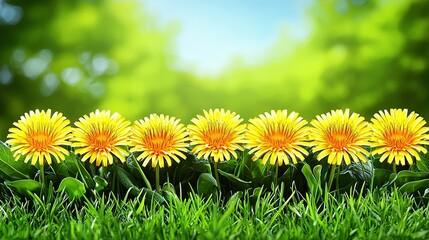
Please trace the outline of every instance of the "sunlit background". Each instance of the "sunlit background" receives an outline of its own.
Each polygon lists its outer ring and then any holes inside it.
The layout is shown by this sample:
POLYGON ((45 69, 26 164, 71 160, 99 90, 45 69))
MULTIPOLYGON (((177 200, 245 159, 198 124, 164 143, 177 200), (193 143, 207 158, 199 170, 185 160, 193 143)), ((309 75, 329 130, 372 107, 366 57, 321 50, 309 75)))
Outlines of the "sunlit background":
POLYGON ((339 108, 349 108, 364 115, 368 119, 378 110, 391 107, 410 108, 429 120, 429 0, 299 0, 251 1, 143 0, 139 1, 99 0, 78 1, 74 0, 55 1, 0 0, 0 139, 5 141, 8 128, 25 112, 36 108, 62 111, 73 123, 81 116, 99 108, 119 112, 132 121, 146 116, 151 113, 164 113, 180 118, 185 123, 204 109, 223 107, 237 112, 246 119, 272 109, 286 109, 299 112, 310 121, 315 115, 339 108))

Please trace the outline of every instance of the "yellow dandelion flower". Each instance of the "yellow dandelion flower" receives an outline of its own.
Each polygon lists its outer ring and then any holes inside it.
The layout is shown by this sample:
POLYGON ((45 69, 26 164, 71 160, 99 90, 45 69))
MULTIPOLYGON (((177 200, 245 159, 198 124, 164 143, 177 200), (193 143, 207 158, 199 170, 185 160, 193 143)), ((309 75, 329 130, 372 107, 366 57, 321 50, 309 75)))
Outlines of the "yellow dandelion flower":
POLYGON ((188 126, 190 142, 194 147, 192 151, 199 158, 203 157, 206 161, 209 157, 213 157, 215 163, 230 159, 231 155, 237 158, 236 150, 244 150, 240 144, 244 143, 244 136, 243 134, 246 128, 246 125, 240 124, 243 120, 236 112, 226 111, 223 109, 217 109, 213 110, 211 108, 208 112, 204 110, 204 116, 198 115, 190 121, 194 124, 188 126))
POLYGON ((105 166, 113 164, 113 155, 117 157, 121 162, 125 162, 125 157, 129 153, 121 147, 129 145, 128 139, 130 134, 130 122, 125 120, 121 115, 115 112, 112 116, 109 111, 101 111, 97 109, 95 112, 91 112, 89 116, 85 115, 79 119, 79 121, 74 123, 77 128, 73 128, 73 141, 72 146, 75 147, 75 153, 83 155, 82 160, 83 161, 89 160, 91 164, 95 161, 96 166, 102 165, 105 166))
POLYGON ((408 115, 408 109, 390 109, 390 112, 386 110, 377 112, 371 120, 372 124, 370 124, 373 132, 372 140, 370 145, 373 149, 371 153, 375 155, 379 154, 381 155, 380 160, 382 162, 387 159, 388 164, 395 161, 395 164, 405 165, 405 159, 409 164, 413 164, 413 156, 416 160, 420 160, 419 152, 427 153, 427 149, 421 145, 429 145, 428 136, 429 127, 425 127, 426 121, 416 113, 412 112, 408 115))
POLYGON ((137 160, 144 159, 143 166, 145 167, 151 160, 153 169, 158 165, 161 169, 165 166, 164 161, 170 166, 172 165, 172 159, 178 163, 180 162, 179 158, 185 159, 186 157, 183 152, 186 152, 188 147, 187 140, 187 134, 186 129, 183 124, 179 124, 180 120, 173 117, 165 116, 163 115, 151 114, 149 118, 145 117, 144 120, 136 121, 132 129, 132 133, 130 143, 131 147, 130 152, 142 152, 137 158, 137 160))
POLYGON ((246 133, 246 146, 250 149, 249 154, 254 153, 253 161, 263 156, 262 163, 265 164, 269 161, 271 165, 275 165, 276 163, 281 166, 284 163, 289 164, 290 159, 293 163, 297 163, 297 158, 302 161, 308 153, 302 146, 306 146, 309 144, 305 141, 307 138, 308 132, 305 126, 307 123, 298 113, 292 112, 288 114, 287 110, 277 111, 272 110, 271 113, 260 114, 258 118, 249 119, 250 124, 246 133))
POLYGON ((351 157, 355 163, 360 161, 366 162, 366 157, 370 153, 362 147, 364 146, 368 146, 371 134, 371 131, 367 123, 362 116, 356 113, 350 114, 349 108, 344 111, 340 110, 333 110, 329 113, 323 114, 315 118, 317 119, 311 121, 310 135, 309 136, 312 141, 310 145, 314 146, 313 152, 320 152, 317 157, 319 161, 328 155, 328 163, 334 165, 340 165, 344 159, 346 165, 351 164, 351 157))
POLYGON ((24 161, 27 163, 31 158, 31 164, 36 166, 36 163, 43 165, 45 161, 50 165, 52 162, 51 154, 58 162, 65 159, 65 155, 69 155, 69 152, 61 146, 65 146, 70 145, 69 141, 71 128, 69 125, 70 121, 64 117, 62 113, 55 112, 51 116, 51 110, 43 111, 37 110, 26 113, 18 121, 12 124, 17 128, 10 128, 9 131, 7 143, 11 145, 11 149, 14 153, 13 155, 17 161, 21 156, 25 156, 24 161))

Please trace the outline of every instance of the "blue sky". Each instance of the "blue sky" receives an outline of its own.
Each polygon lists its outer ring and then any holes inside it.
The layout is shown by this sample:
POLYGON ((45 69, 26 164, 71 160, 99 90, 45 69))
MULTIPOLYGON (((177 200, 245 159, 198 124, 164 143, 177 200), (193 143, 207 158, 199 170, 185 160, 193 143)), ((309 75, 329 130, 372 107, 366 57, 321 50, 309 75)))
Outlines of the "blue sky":
POLYGON ((257 63, 257 59, 261 57, 277 40, 280 32, 284 29, 297 40, 304 39, 308 34, 305 11, 311 0, 274 0, 270 1, 252 0, 247 1, 239 0, 219 0, 213 1, 183 0, 143 0, 143 4, 148 12, 155 17, 158 22, 163 25, 173 22, 179 23, 180 30, 175 42, 176 52, 179 58, 177 67, 186 69, 202 75, 216 75, 226 68, 233 58, 239 56, 247 64, 257 63))

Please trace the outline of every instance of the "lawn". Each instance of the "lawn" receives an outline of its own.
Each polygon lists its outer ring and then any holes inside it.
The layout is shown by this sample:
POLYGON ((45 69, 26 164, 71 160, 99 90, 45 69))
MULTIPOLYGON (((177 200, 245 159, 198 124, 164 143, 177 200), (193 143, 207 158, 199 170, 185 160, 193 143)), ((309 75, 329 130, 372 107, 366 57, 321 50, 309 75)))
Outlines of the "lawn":
POLYGON ((393 188, 392 191, 368 190, 353 190, 349 193, 334 195, 326 191, 321 199, 313 199, 311 195, 301 196, 295 192, 287 199, 281 196, 279 189, 272 191, 262 191, 255 196, 247 192, 238 192, 227 200, 222 198, 203 198, 193 192, 186 200, 172 195, 168 202, 161 204, 155 202, 143 195, 132 198, 119 199, 112 195, 102 195, 76 202, 70 202, 65 193, 49 200, 42 200, 35 195, 26 199, 13 198, 1 201, 0 214, 0 233, 4 239, 132 239, 338 239, 427 239, 429 235, 428 206, 415 200, 412 196, 401 193, 393 188))

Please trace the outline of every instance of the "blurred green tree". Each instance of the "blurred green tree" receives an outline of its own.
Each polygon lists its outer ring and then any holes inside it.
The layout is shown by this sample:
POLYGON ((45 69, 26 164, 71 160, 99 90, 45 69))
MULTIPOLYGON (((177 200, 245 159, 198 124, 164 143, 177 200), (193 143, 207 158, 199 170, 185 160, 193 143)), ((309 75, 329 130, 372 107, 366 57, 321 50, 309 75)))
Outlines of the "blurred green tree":
POLYGON ((298 42, 285 31, 281 33, 277 43, 259 60, 259 64, 247 65, 241 59, 235 59, 219 77, 199 77, 186 70, 178 70, 173 67, 177 62, 173 42, 179 28, 173 23, 165 27, 160 27, 153 16, 146 12, 140 1, 74 1, 70 0, 60 1, 49 0, 40 2, 18 0, 11 2, 0 0, 0 139, 5 139, 9 127, 25 112, 31 109, 51 109, 61 111, 73 121, 98 107, 120 112, 131 121, 155 113, 169 114, 181 118, 186 123, 203 109, 222 107, 238 112, 246 119, 272 109, 286 109, 299 112, 308 119, 332 109, 349 107, 369 118, 378 109, 394 107, 407 107, 429 118, 427 79, 429 75, 429 0, 401 0, 393 1, 371 0, 319 0, 314 2, 308 12, 313 28, 307 39, 298 42))
POLYGON ((315 114, 320 114, 336 108, 348 108, 361 113, 368 118, 378 110, 388 108, 409 108, 429 119, 429 110, 426 106, 428 99, 429 53, 429 1, 419 0, 384 1, 380 0, 320 0, 314 2, 308 12, 312 25, 312 31, 307 40, 294 43, 288 35, 283 35, 258 67, 238 65, 231 68, 230 72, 221 77, 222 92, 230 92, 229 96, 222 98, 228 101, 238 95, 240 100, 230 103, 238 110, 247 113, 246 108, 257 113, 271 109, 284 108, 301 112, 307 118, 313 118, 315 114))
POLYGON ((428 98, 429 55, 429 32, 429 1, 416 0, 406 1, 392 1, 356 0, 352 1, 340 0, 331 1, 319 1, 311 11, 314 21, 314 33, 311 45, 325 50, 326 56, 326 67, 320 78, 321 82, 321 88, 318 92, 317 101, 329 108, 350 107, 368 117, 380 109, 391 108, 407 108, 414 110, 428 118, 429 110, 426 106, 428 98))
MULTIPOLYGON (((0 0, 1 15, 0 60, 0 138, 5 139, 9 127, 25 112, 32 109, 51 109, 61 111, 73 121, 100 106, 103 97, 109 96, 110 101, 124 103, 122 97, 127 98, 130 91, 137 92, 145 87, 136 88, 132 85, 124 84, 130 78, 140 79, 149 73, 160 64, 166 65, 165 45, 171 34, 157 29, 139 2, 96 1, 75 1, 71 0, 61 1, 48 0, 43 2, 25 1, 15 1, 11 4, 0 0), (125 96, 117 95, 107 96, 109 81, 114 81, 121 86, 125 86, 124 92, 125 96), (136 71, 141 75, 133 75, 136 71)), ((126 112, 126 108, 138 108, 140 103, 132 102, 133 106, 123 104, 115 110, 126 112)))

